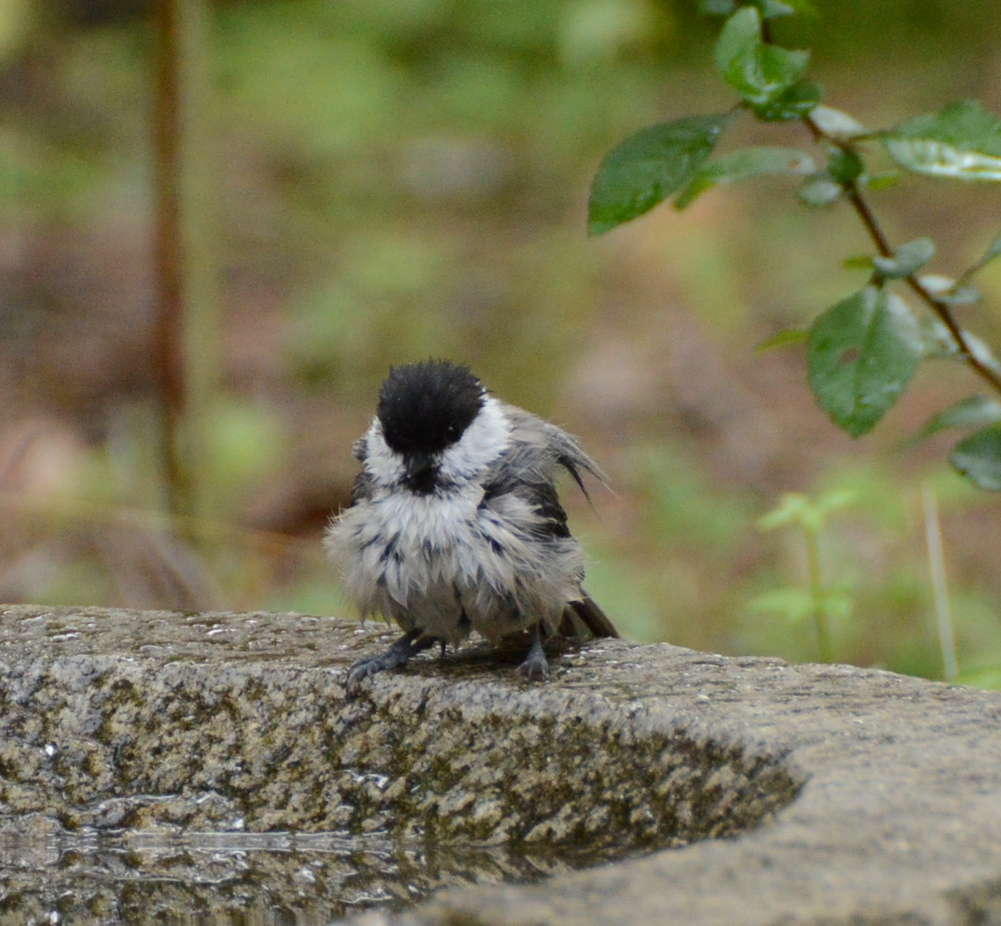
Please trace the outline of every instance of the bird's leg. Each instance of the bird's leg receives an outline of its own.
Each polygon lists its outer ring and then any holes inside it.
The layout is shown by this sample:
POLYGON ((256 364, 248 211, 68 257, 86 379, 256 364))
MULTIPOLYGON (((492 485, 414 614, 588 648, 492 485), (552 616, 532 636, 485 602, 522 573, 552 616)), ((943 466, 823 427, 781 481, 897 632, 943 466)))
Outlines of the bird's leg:
POLYGON ((381 671, 404 665, 413 656, 432 646, 436 641, 435 637, 426 635, 422 629, 413 629, 398 639, 380 655, 357 661, 350 669, 346 684, 347 696, 354 697, 359 692, 361 684, 365 679, 381 671))
POLYGON ((531 681, 544 681, 548 673, 548 662, 542 647, 542 643, 540 631, 540 624, 536 623, 532 629, 532 644, 526 657, 519 667, 517 671, 527 679, 531 681))

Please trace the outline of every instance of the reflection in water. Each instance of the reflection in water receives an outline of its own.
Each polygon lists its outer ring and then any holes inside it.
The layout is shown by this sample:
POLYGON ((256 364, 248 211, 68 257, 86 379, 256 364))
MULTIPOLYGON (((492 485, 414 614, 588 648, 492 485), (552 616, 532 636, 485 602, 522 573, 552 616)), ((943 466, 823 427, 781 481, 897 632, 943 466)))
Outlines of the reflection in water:
POLYGON ((398 841, 384 835, 193 833, 178 835, 127 831, 114 834, 59 834, 9 837, 0 842, 0 924, 65 922, 84 924, 209 921, 215 924, 278 923, 282 924, 321 923, 372 907, 400 908, 423 898, 438 887, 473 883, 532 882, 560 871, 593 865, 610 859, 607 850, 601 853, 532 846, 531 851, 515 852, 506 847, 430 846, 422 841, 398 841))

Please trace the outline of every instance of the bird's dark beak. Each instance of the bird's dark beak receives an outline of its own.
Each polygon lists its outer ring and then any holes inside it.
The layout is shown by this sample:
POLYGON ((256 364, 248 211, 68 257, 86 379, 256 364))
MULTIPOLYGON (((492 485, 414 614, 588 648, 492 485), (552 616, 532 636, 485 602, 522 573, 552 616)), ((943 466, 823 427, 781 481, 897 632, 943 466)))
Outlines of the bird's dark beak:
POLYGON ((406 472, 404 481, 407 487, 416 494, 424 495, 429 494, 434 490, 438 473, 438 465, 435 455, 424 452, 416 451, 406 455, 404 462, 406 472))

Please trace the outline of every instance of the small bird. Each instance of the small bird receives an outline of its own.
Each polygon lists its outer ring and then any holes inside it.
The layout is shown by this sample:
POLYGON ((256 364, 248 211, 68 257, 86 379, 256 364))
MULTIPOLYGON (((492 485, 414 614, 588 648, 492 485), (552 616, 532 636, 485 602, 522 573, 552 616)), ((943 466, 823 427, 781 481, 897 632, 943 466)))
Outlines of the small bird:
POLYGON ((554 482, 560 468, 566 470, 587 496, 583 472, 605 482, 600 470, 573 435, 491 395, 467 367, 440 359, 392 367, 380 390, 377 411, 365 435, 354 443, 353 454, 363 467, 353 486, 351 505, 330 524, 324 544, 341 571, 342 588, 365 616, 377 614, 394 620, 406 633, 381 654, 355 663, 348 674, 347 693, 352 697, 369 675, 405 664, 411 657, 436 643, 458 645, 474 629, 491 642, 528 630, 531 648, 518 671, 529 680, 544 680, 549 670, 541 641, 557 633, 576 639, 620 636, 610 620, 582 589, 585 559, 579 543, 571 536, 554 482))

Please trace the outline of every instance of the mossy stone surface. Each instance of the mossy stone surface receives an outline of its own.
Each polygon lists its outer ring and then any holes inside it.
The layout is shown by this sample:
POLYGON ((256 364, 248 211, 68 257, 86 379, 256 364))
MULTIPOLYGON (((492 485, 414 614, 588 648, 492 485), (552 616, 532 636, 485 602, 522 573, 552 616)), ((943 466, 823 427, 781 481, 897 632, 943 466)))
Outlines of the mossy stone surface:
POLYGON ((394 637, 381 629, 292 614, 182 614, 20 606, 3 609, 0 622, 0 923, 58 912, 79 922, 140 922, 148 915, 270 912, 311 921, 386 902, 370 919, 406 923, 970 923, 998 908, 1001 882, 1001 696, 841 666, 791 666, 769 659, 730 659, 673 648, 606 641, 555 656, 546 685, 524 683, 512 670, 520 657, 481 647, 416 659, 407 669, 372 678, 356 700, 345 700, 343 686, 349 663, 394 637), (407 910, 404 905, 442 884, 450 888, 407 910))

